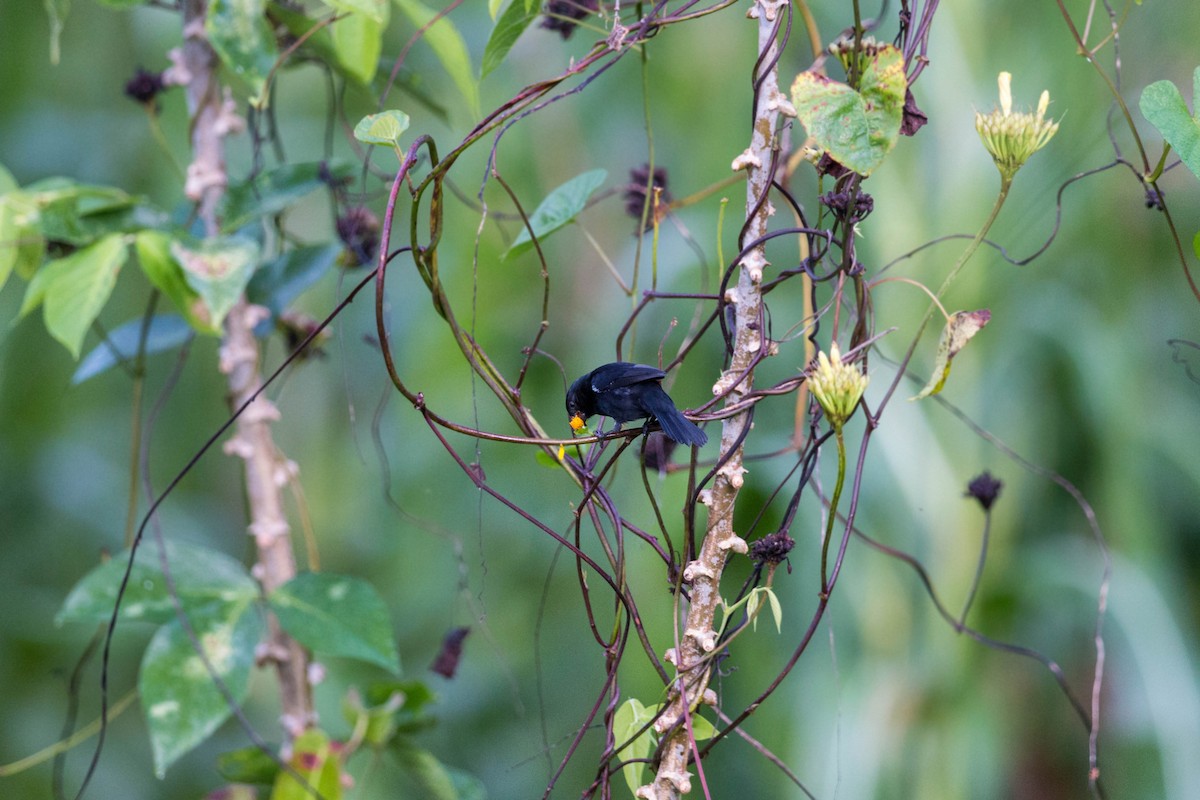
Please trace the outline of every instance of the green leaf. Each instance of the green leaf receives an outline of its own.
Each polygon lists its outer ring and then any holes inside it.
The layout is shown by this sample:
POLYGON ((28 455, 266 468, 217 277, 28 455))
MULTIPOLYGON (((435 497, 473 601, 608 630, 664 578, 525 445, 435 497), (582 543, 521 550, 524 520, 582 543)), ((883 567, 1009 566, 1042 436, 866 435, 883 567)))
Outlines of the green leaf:
POLYGON ((991 314, 988 309, 969 312, 960 310, 952 315, 942 332, 935 357, 934 370, 926 386, 912 400, 921 399, 940 392, 949 376, 953 358, 990 320, 991 314))
POLYGON ((712 738, 716 732, 714 725, 709 720, 697 713, 693 712, 691 716, 691 725, 694 738, 697 742, 704 741, 712 738))
POLYGON ((251 746, 223 753, 218 756, 216 764, 219 773, 226 780, 237 783, 248 784, 270 784, 275 781, 280 771, 279 766, 272 757, 257 746, 251 746))
POLYGON ((1200 232, 1197 232, 1193 239, 1193 248, 1194 252, 1199 259, 1200 257, 1200 232))
POLYGON ((833 159, 865 177, 881 164, 898 140, 907 84, 902 53, 892 45, 884 45, 863 60, 864 67, 858 92, 849 86, 813 72, 801 72, 791 88, 792 98, 798 117, 819 148, 826 150, 833 159))
MULTIPOLYGON (((215 603, 245 603, 257 599, 258 588, 241 563, 219 551, 184 542, 166 541, 168 562, 177 595, 185 610, 194 610, 215 603)), ((120 610, 120 620, 164 623, 176 617, 161 568, 160 552, 156 544, 148 544, 139 548, 120 610)), ((106 623, 110 618, 129 555, 127 549, 94 569, 78 582, 68 595, 54 622, 59 625, 65 622, 106 623)))
POLYGON ((308 729, 295 739, 292 746, 293 754, 288 763, 305 782, 300 782, 288 772, 280 772, 269 800, 311 800, 314 788, 326 800, 339 800, 344 796, 341 778, 341 768, 338 757, 327 734, 319 729, 308 729))
POLYGON ((79 384, 110 369, 118 364, 135 358, 144 327, 146 331, 144 351, 147 355, 173 349, 183 344, 195 333, 192 328, 180 315, 154 315, 147 327, 141 318, 132 320, 109 332, 106 341, 98 345, 82 359, 72 378, 72 384, 79 384))
MULTIPOLYGON (((474 75, 466 45, 459 31, 448 17, 444 16, 426 30, 423 37, 432 48, 465 100, 473 120, 480 115, 478 87, 474 75)), ((418 30, 432 21, 437 14, 417 0, 393 0, 418 30)))
POLYGON ((141 269, 151 283, 169 299, 194 329, 206 333, 217 335, 222 331, 210 323, 207 308, 197 292, 190 287, 179 264, 170 254, 171 238, 165 234, 155 231, 143 231, 135 236, 135 249, 141 269))
POLYGON ((376 664, 395 673, 400 671, 399 658, 387 607, 375 589, 368 583, 358 578, 320 573, 303 573, 274 590, 268 599, 283 628, 308 648, 330 655, 352 658, 376 664))
MULTIPOLYGON (((160 779, 177 759, 207 739, 232 713, 227 701, 218 689, 184 629, 175 618, 156 632, 143 657, 139 678, 139 692, 150 735, 156 774, 160 779)), ((250 672, 255 660, 255 649, 265 630, 263 619, 253 600, 237 603, 216 603, 191 611, 188 616, 190 627, 201 645, 210 665, 223 682, 235 701, 240 703, 247 695, 250 672)))
MULTIPOLYGON (((621 747, 632 739, 632 742, 621 750, 620 756, 623 760, 648 758, 656 745, 653 727, 642 730, 658 711, 658 705, 648 708, 635 698, 630 697, 620 706, 614 715, 613 732, 617 747, 621 747)), ((631 793, 644 784, 644 772, 647 765, 643 762, 627 763, 621 770, 631 793)))
POLYGON ((123 235, 115 234, 67 256, 50 262, 41 269, 27 287, 26 296, 20 314, 24 315, 44 301, 44 320, 47 330, 78 359, 84 337, 111 294, 119 271, 126 259, 128 249, 123 235))
MULTIPOLYGON (((366 14, 353 12, 333 24, 331 32, 337 60, 347 74, 363 86, 369 86, 377 72, 382 46, 382 38, 386 23, 366 14)), ((384 4, 383 8, 386 12, 390 7, 384 4)))
POLYGON ((481 64, 481 80, 501 64, 517 40, 539 14, 541 10, 536 6, 530 10, 522 0, 513 0, 496 23, 485 47, 481 64))
MULTIPOLYGON (((552 191, 539 205, 528 220, 539 241, 569 223, 583 210, 593 192, 603 183, 607 176, 607 172, 601 168, 584 173, 564 183, 552 191)), ((519 234, 504 255, 504 259, 524 252, 534 246, 527 226, 519 234)))
POLYGON ((365 116, 356 125, 354 131, 355 138, 366 144, 390 146, 399 150, 400 144, 400 137, 409 126, 410 120, 407 114, 398 110, 389 110, 365 116))
POLYGON ((413 796, 429 800, 459 800, 460 795, 449 770, 429 751, 418 747, 402 737, 394 740, 393 751, 401 768, 416 787, 416 791, 413 796))
POLYGON ((241 295, 256 267, 260 247, 252 240, 234 237, 204 240, 197 248, 191 248, 177 240, 170 243, 171 256, 181 265, 186 282, 202 299, 213 327, 219 327, 226 315, 241 295))
POLYGON ((224 64, 250 87, 252 94, 251 103, 260 107, 265 104, 264 92, 267 78, 275 64, 278 54, 274 37, 265 17, 265 0, 211 0, 206 14, 205 29, 208 40, 224 64))
POLYGON ((322 188, 330 188, 353 175, 354 168, 349 162, 338 160, 331 162, 315 162, 285 165, 261 174, 250 181, 232 186, 227 193, 220 212, 223 220, 222 229, 228 232, 237 230, 256 218, 273 215, 282 212, 310 193, 322 188))
POLYGON ((288 251, 258 268, 246 289, 247 298, 253 303, 267 307, 275 317, 281 315, 301 293, 317 282, 336 262, 342 251, 340 244, 327 244, 299 248, 288 251))
MULTIPOLYGON (((1200 108, 1196 108, 1197 114, 1190 113, 1179 89, 1169 80, 1161 80, 1147 86, 1140 95, 1139 106, 1145 118, 1152 123, 1176 152, 1187 167, 1196 177, 1200 179, 1200 108)), ((1200 66, 1193 73, 1193 103, 1200 102, 1200 66)))
POLYGON ((386 26, 389 17, 390 7, 387 0, 324 0, 326 5, 341 12, 353 14, 360 14, 386 26))

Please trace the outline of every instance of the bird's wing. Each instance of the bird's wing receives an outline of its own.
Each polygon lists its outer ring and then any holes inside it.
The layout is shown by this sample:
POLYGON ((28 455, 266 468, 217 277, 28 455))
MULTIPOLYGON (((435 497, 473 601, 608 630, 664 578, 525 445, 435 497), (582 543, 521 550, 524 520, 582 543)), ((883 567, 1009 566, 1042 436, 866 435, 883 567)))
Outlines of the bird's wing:
POLYGON ((666 372, 652 366, 622 362, 616 362, 597 369, 592 375, 591 386, 594 392, 599 392, 616 388, 629 386, 648 381, 657 381, 666 377, 666 372))

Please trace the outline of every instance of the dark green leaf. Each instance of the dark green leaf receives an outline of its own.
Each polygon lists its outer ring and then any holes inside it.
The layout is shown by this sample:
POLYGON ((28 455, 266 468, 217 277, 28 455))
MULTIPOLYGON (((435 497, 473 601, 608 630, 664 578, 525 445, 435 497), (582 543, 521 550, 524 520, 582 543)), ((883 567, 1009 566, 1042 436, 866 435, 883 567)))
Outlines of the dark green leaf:
POLYGON ((275 259, 262 265, 255 273, 246 289, 248 299, 252 302, 269 308, 274 316, 278 317, 302 293, 318 281, 336 262, 343 249, 337 243, 298 248, 287 252, 275 259))
MULTIPOLYGON (((192 610, 220 602, 246 603, 258 597, 258 588, 241 563, 220 552, 189 543, 167 541, 168 562, 177 595, 185 610, 192 610)), ((156 544, 148 543, 139 548, 120 611, 121 620, 162 623, 175 618, 174 607, 168 594, 161 567, 160 553, 156 544)), ((67 622, 105 623, 110 619, 118 590, 128 561, 128 551, 124 551, 90 572, 72 588, 56 618, 56 624, 67 622)))
MULTIPOLYGON (((139 692, 150 735, 156 775, 161 778, 171 764, 210 736, 232 714, 226 699, 216 687, 205 665, 179 621, 173 619, 157 631, 144 655, 139 676, 139 692)), ((255 662, 255 649, 265 630, 263 619, 255 602, 247 601, 239 603, 217 602, 188 613, 190 627, 203 648, 210 666, 221 679, 237 703, 247 695, 250 672, 255 662)))
POLYGON ((354 169, 347 161, 333 161, 285 165, 260 175, 251 181, 230 187, 226 195, 221 211, 224 231, 237 230, 256 218, 280 213, 308 194, 318 189, 330 186, 353 175, 354 169))
POLYGON ((485 77, 501 64, 519 37, 539 14, 540 10, 537 6, 530 10, 522 0, 513 0, 496 23, 485 47, 481 64, 481 79, 485 77))
POLYGON ((146 327, 144 351, 147 355, 173 349, 183 344, 194 334, 192 327, 181 317, 173 314, 154 316, 147 327, 142 319, 134 319, 109 332, 107 340, 96 347, 83 358, 72 378, 72 384, 78 384, 104 372, 121 362, 131 360, 136 356, 143 329, 146 327))
POLYGON ((272 592, 268 600, 285 630, 308 648, 330 655, 352 658, 376 664, 393 672, 400 672, 400 662, 387 608, 382 599, 370 584, 358 578, 320 573, 303 573, 272 592))
MULTIPOLYGON (((540 240, 569 223, 584 209, 590 196, 603 183, 607 176, 606 170, 599 169, 584 173, 566 182, 555 189, 541 202, 529 219, 530 226, 540 240)), ((528 228, 523 228, 512 244, 504 255, 505 259, 524 252, 533 246, 528 228)))
MULTIPOLYGON (((1179 156, 1181 160, 1196 177, 1200 179, 1200 108, 1196 109, 1196 113, 1190 113, 1179 89, 1171 81, 1163 80, 1149 85, 1143 91, 1139 101, 1139 106, 1143 114, 1158 130, 1179 156)), ((1200 66, 1193 73, 1193 103, 1200 102, 1200 66)))
POLYGON ((800 120, 819 148, 826 150, 832 158, 853 171, 866 176, 879 166, 898 140, 907 85, 902 52, 890 45, 882 45, 873 55, 866 57, 858 91, 815 72, 803 72, 798 75, 791 89, 793 103, 800 120))

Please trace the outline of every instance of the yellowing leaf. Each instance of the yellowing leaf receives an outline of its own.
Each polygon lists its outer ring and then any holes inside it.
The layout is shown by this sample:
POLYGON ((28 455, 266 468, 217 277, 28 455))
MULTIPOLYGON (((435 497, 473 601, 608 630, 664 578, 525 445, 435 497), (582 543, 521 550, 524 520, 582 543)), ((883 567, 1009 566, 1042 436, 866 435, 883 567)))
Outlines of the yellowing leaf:
POLYGON ((814 72, 803 72, 798 75, 791 89, 793 105, 801 122, 820 148, 826 150, 832 159, 865 177, 879 166, 898 140, 907 85, 902 53, 892 45, 882 45, 864 61, 864 67, 858 90, 814 72))
POLYGON ((917 400, 940 392, 949 376, 952 360, 966 345, 990 320, 991 314, 989 310, 983 309, 976 311, 959 311, 954 313, 943 330, 936 353, 934 369, 929 381, 919 394, 910 399, 917 400))

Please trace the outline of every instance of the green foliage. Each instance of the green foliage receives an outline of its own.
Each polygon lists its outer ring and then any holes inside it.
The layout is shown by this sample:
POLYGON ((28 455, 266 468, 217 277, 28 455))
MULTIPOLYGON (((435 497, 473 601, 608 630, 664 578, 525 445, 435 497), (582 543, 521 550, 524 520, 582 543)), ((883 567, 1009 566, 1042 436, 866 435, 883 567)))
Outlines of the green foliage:
POLYGON ((337 160, 329 162, 314 162, 287 164, 266 171, 247 181, 230 186, 222 202, 220 214, 224 231, 233 232, 260 218, 279 214, 307 195, 322 188, 330 189, 353 176, 354 168, 348 161, 337 160))
POLYGON ((78 384, 107 371, 118 364, 133 360, 141 344, 143 353, 148 355, 173 349, 180 346, 194 335, 194 330, 182 317, 175 315, 156 315, 147 320, 141 318, 131 320, 108 333, 105 341, 98 345, 82 358, 71 380, 73 384, 78 384))
MULTIPOLYGON (((473 120, 480 116, 480 103, 478 87, 471 64, 468 50, 462 36, 448 16, 442 16, 425 31, 424 40, 431 46, 467 104, 467 110, 473 120)), ((437 13, 417 0, 393 0, 416 28, 423 28, 434 19, 437 13)))
POLYGON ((363 15, 384 26, 385 26, 389 18, 390 7, 387 0, 324 0, 326 5, 340 12, 363 15))
POLYGON ((279 57, 275 39, 264 15, 266 0, 211 0, 207 9, 205 29, 208 40, 224 64, 250 88, 253 104, 261 106, 266 104, 264 93, 267 78, 279 57))
MULTIPOLYGON (((258 597, 258 588, 241 563, 221 552, 185 542, 166 541, 166 556, 176 594, 186 612, 221 602, 243 604, 258 597)), ((168 592, 157 545, 152 543, 139 549, 128 583, 120 611, 121 621, 164 623, 175 619, 175 609, 168 592)), ((56 618, 56 625, 70 622, 101 623, 110 619, 130 552, 124 551, 94 569, 78 582, 68 595, 56 618)))
POLYGON ((398 157, 403 157, 400 143, 403 133, 408 129, 410 122, 409 116, 404 112, 397 110, 388 110, 364 117, 356 125, 354 131, 355 138, 364 143, 369 144, 391 146, 397 153, 398 157))
POLYGON ((215 237, 191 245, 179 240, 171 241, 171 255, 181 267, 187 284, 199 296, 207 311, 207 317, 213 327, 219 328, 226 315, 237 302, 250 279, 258 262, 260 251, 258 242, 242 237, 215 237))
POLYGON ((197 653, 192 639, 178 620, 174 618, 156 632, 143 657, 138 684, 141 701, 150 734, 156 773, 160 778, 177 759, 208 738, 232 713, 228 701, 214 683, 209 667, 222 682, 235 703, 244 700, 248 691, 250 672, 255 662, 255 649, 265 632, 265 623, 257 603, 249 598, 238 602, 221 601, 187 610, 188 623, 208 662, 207 667, 197 653))
POLYGON ((20 313, 21 317, 44 303, 44 322, 49 333, 68 349, 74 357, 78 359, 84 337, 111 294, 119 271, 127 259, 128 249, 124 234, 112 234, 67 256, 50 261, 34 277, 28 286, 20 313))
MULTIPOLYGON (((1138 104, 1142 113, 1158 130, 1179 156, 1182 161, 1196 177, 1200 179, 1200 107, 1193 113, 1189 112, 1180 90, 1171 81, 1161 80, 1147 86, 1142 93, 1138 104)), ((1193 73, 1193 102, 1200 102, 1200 66, 1193 73)))
MULTIPOLYGON (((619 755, 626 760, 647 759, 657 745, 653 727, 648 725, 657 712, 658 706, 648 708, 635 698, 631 697, 618 707, 614 717, 613 732, 618 747, 624 746, 619 755)), ((639 787, 643 785, 647 765, 642 760, 624 765, 622 773, 631 794, 639 787)))
POLYGON ((481 79, 486 77, 502 64, 514 44, 539 14, 539 8, 535 5, 531 7, 521 0, 513 0, 496 22, 486 45, 481 62, 481 79))
POLYGON ((292 748, 293 754, 288 763, 304 782, 300 782, 290 773, 280 771, 269 800, 306 800, 312 797, 310 786, 315 789, 327 800, 339 800, 344 796, 341 778, 341 766, 339 758, 328 735, 320 729, 313 728, 305 731, 294 740, 292 748))
POLYGON ((375 664, 395 673, 400 671, 400 661, 386 605, 373 587, 361 579, 324 573, 303 573, 272 592, 268 599, 272 609, 287 632, 307 647, 327 655, 353 658, 375 664))
POLYGON ((586 206, 589 199, 607 177, 607 170, 598 169, 586 172, 562 184, 549 193, 529 217, 529 226, 522 229, 504 255, 505 259, 525 252, 533 247, 530 230, 541 240, 571 222, 586 206))
POLYGON ((353 11, 333 24, 331 31, 337 61, 344 68, 345 73, 364 86, 369 86, 378 68, 382 47, 387 14, 390 7, 384 4, 382 14, 376 15, 353 11))
POLYGON ((898 140, 907 85, 902 54, 892 45, 883 45, 862 60, 864 67, 857 90, 814 72, 801 72, 792 86, 792 101, 801 122, 820 148, 827 150, 831 158, 863 176, 868 176, 881 164, 898 140))

